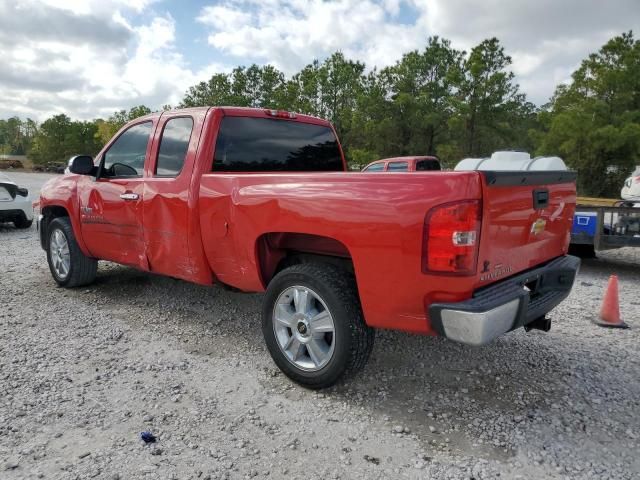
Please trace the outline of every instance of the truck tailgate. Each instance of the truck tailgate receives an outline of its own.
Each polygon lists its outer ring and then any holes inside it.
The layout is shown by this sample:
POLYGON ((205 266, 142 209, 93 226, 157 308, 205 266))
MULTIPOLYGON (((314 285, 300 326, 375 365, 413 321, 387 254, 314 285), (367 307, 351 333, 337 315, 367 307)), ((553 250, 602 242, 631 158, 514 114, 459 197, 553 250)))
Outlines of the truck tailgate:
POLYGON ((478 277, 477 286, 482 286, 534 267, 566 253, 568 248, 571 228, 576 202, 575 172, 563 171, 543 171, 537 172, 523 171, 480 171, 483 181, 483 210, 477 273, 478 277))

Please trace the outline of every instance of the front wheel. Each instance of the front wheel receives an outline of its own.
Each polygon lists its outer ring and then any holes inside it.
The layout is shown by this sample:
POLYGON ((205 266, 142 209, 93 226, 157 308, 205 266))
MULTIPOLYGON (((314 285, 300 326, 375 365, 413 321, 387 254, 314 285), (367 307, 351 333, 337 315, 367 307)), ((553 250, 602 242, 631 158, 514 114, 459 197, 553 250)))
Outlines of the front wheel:
POLYGON ((364 367, 373 347, 375 332, 365 324, 354 279, 351 274, 332 265, 311 263, 294 265, 278 273, 269 284, 264 298, 262 328, 268 349, 277 366, 291 379, 308 388, 318 389, 333 385, 343 376, 352 374, 364 367))
POLYGON ((77 244, 70 221, 66 216, 53 219, 48 227, 48 235, 47 258, 51 273, 55 281, 61 286, 69 288, 86 285, 93 282, 97 273, 97 260, 84 255, 77 244))

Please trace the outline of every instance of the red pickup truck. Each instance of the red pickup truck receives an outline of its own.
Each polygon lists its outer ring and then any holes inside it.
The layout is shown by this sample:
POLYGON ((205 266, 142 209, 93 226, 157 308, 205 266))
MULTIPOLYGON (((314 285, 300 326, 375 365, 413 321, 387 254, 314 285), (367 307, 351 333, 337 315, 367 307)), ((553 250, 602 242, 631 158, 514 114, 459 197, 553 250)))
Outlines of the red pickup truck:
POLYGON ((470 345, 483 345, 501 334, 519 327, 549 329, 545 315, 570 293, 580 260, 566 255, 576 198, 574 172, 492 172, 462 171, 373 174, 347 171, 343 153, 331 123, 317 118, 275 110, 213 107, 156 113, 135 120, 123 127, 95 158, 79 156, 70 161, 70 174, 50 180, 41 190, 39 225, 40 239, 54 279, 60 286, 75 287, 93 282, 99 260, 106 260, 204 285, 220 283, 248 292, 263 292, 262 331, 274 362, 293 380, 311 388, 323 388, 364 366, 374 343, 374 328, 385 328, 446 337, 470 345))
POLYGON ((394 172, 407 171, 411 172, 420 171, 438 171, 442 169, 438 158, 434 156, 406 156, 404 157, 398 157, 382 159, 372 162, 363 168, 361 172, 394 172))

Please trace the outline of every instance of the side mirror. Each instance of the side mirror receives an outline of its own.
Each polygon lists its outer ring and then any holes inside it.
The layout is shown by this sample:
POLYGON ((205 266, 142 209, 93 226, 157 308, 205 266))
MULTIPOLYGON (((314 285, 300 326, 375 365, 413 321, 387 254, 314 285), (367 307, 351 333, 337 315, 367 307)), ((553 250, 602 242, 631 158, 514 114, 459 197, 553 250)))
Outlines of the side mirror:
POLYGON ((72 173, 82 175, 88 175, 92 174, 94 168, 93 159, 91 156, 85 155, 80 155, 72 158, 69 162, 69 171, 72 173))

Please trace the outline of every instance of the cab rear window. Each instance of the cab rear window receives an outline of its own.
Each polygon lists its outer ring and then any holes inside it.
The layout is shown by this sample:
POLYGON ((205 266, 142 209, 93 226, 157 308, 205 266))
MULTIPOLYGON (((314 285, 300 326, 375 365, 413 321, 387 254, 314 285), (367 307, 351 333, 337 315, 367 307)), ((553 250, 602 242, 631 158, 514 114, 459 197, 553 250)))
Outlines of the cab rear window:
POLYGON ((441 170, 440 162, 438 160, 428 159, 423 160, 416 161, 416 171, 437 171, 441 170))
POLYGON ((408 162, 389 162, 387 167, 387 171, 408 171, 408 162))
POLYGON ((218 134, 214 157, 213 170, 217 172, 257 172, 280 171, 343 171, 344 169, 338 141, 331 128, 325 126, 286 120, 245 117, 224 117, 218 134))
POLYGON ((374 164, 370 165, 363 170, 365 172, 382 172, 384 169, 384 163, 377 163, 379 164, 374 164))

